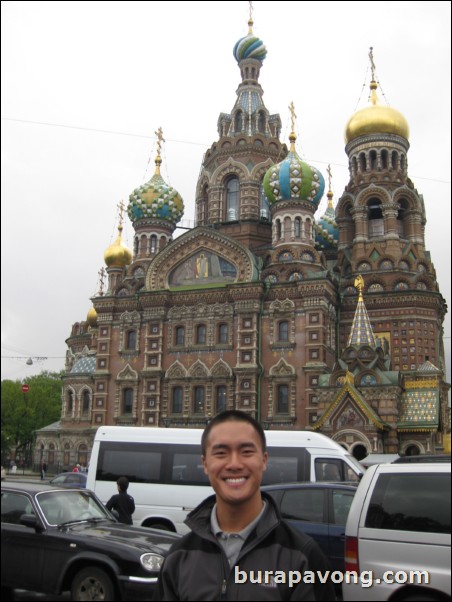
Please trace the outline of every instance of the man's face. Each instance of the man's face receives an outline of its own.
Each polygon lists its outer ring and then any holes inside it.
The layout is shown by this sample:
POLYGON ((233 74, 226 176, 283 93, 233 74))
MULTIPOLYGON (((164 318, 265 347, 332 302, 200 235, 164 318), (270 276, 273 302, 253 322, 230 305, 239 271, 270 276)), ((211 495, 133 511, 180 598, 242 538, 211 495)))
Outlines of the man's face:
POLYGON ((234 505, 246 502, 260 495, 260 486, 267 461, 267 452, 263 453, 261 438, 250 423, 239 421, 226 421, 213 427, 209 434, 206 444, 206 455, 202 457, 204 469, 217 496, 217 500, 234 505))

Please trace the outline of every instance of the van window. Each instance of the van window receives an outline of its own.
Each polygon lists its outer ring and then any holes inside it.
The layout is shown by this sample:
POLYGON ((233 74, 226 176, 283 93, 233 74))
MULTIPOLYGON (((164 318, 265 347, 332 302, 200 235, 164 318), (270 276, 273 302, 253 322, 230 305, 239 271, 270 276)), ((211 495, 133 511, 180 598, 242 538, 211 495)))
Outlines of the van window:
POLYGON ((324 458, 315 458, 315 477, 316 481, 332 482, 353 481, 358 481, 358 476, 349 465, 340 459, 324 458))
POLYGON ((381 529, 451 534, 451 484, 450 473, 435 474, 427 473, 405 474, 381 474, 373 491, 365 523, 365 527, 381 529))

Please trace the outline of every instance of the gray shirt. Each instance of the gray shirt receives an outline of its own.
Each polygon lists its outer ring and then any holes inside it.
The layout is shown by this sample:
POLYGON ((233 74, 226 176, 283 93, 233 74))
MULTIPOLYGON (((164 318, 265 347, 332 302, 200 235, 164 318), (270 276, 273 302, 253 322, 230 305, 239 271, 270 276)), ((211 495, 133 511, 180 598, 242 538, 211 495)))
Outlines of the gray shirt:
POLYGON ((222 531, 219 525, 216 514, 216 503, 214 506, 211 513, 211 529, 213 533, 222 547, 227 557, 230 567, 234 566, 239 555, 242 547, 249 534, 252 532, 264 513, 267 502, 263 500, 263 506, 261 511, 257 517, 248 525, 244 529, 237 533, 226 533, 222 531))

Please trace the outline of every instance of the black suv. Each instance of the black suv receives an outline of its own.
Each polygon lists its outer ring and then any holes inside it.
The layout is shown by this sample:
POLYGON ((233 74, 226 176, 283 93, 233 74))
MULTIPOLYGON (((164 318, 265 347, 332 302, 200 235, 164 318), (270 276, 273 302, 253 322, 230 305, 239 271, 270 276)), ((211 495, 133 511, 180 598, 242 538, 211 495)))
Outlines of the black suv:
POLYGON ((168 532, 119 524, 92 491, 84 489, 56 489, 48 485, 24 484, 2 485, 1 492, 1 600, 11 599, 14 589, 23 589, 50 594, 58 594, 70 590, 72 600, 151 600, 162 562, 170 547, 181 536, 168 532))

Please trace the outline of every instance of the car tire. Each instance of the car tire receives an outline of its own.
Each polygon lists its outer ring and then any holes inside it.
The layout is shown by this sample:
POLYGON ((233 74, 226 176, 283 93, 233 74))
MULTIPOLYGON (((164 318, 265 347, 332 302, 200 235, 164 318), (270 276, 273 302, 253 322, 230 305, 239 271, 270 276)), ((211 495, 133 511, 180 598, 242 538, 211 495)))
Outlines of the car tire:
POLYGON ((10 601, 14 601, 15 597, 14 596, 14 591, 12 588, 8 587, 1 586, 1 602, 5 601, 9 602, 10 601))
POLYGON ((115 594, 115 587, 110 577, 104 570, 94 567, 87 567, 78 572, 72 581, 71 592, 71 600, 80 601, 94 600, 113 601, 116 599, 115 594))

